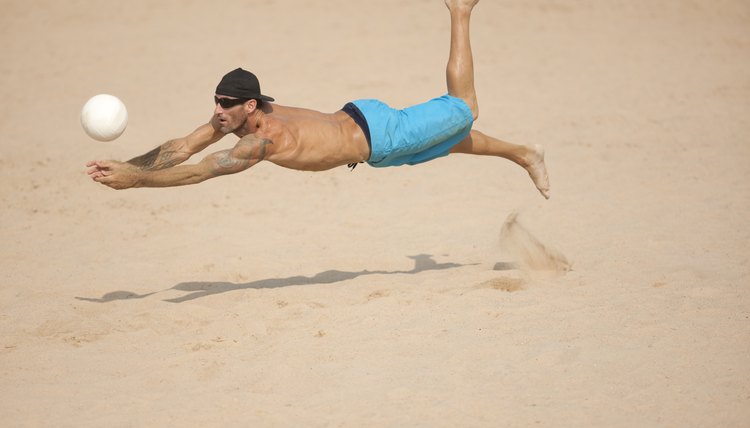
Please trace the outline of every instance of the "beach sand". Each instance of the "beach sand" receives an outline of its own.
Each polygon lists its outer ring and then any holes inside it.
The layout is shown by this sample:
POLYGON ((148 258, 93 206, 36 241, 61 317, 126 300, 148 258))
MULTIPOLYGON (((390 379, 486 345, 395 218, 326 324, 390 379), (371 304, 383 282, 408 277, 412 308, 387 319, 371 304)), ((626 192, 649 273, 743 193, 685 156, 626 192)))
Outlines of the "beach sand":
MULTIPOLYGON (((750 11, 748 1, 482 1, 472 17, 472 40, 481 115, 474 128, 512 143, 545 145, 552 199, 544 201, 522 169, 505 160, 454 155, 415 167, 378 169, 363 165, 310 174, 262 163, 243 173, 181 188, 114 191, 89 180, 84 163, 95 158, 128 159, 191 131, 211 118, 213 90, 223 73, 240 66, 258 74, 264 92, 281 103, 333 112, 354 98, 380 98, 395 107, 405 107, 445 93, 444 69, 448 51, 448 13, 440 0, 316 1, 39 1, 0 1, 0 145, 0 279, 0 426, 466 426, 747 427, 750 416, 750 11), (78 116, 86 99, 100 92, 116 95, 127 104, 131 121, 122 137, 110 143, 93 142, 82 131, 78 116), (501 239, 501 229, 511 213, 531 239, 564 259, 567 265, 541 276, 501 239)), ((237 139, 229 136, 214 147, 230 148, 237 139)))

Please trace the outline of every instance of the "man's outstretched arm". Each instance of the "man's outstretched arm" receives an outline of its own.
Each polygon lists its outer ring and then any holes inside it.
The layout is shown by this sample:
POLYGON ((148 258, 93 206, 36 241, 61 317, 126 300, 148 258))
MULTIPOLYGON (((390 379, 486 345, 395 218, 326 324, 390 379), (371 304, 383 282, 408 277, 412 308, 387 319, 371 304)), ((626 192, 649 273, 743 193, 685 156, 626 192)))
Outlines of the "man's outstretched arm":
POLYGON ((237 173, 245 170, 256 164, 265 158, 270 140, 261 139, 251 135, 240 140, 234 148, 213 153, 194 165, 182 165, 156 170, 145 170, 128 163, 112 161, 93 161, 88 165, 92 167, 89 173, 93 180, 115 189, 122 189, 134 187, 165 187, 195 184, 217 176, 237 173))
POLYGON ((172 167, 185 161, 193 154, 185 150, 185 146, 181 139, 167 140, 167 142, 143 155, 130 159, 127 163, 145 170, 155 170, 172 167))
POLYGON ((156 170, 173 167, 182 163, 196 153, 204 149, 209 145, 215 143, 225 135, 218 131, 218 125, 214 123, 215 119, 213 117, 211 122, 201 126, 186 137, 170 140, 156 148, 142 155, 129 160, 127 163, 145 170, 156 170))

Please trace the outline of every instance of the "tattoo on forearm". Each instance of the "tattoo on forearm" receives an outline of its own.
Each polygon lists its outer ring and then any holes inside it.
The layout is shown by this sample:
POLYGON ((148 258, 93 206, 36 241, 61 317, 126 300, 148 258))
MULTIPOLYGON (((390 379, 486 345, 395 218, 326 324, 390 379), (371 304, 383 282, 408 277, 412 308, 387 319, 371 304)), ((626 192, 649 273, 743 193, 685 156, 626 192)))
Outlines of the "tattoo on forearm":
POLYGON ((169 148, 173 142, 171 141, 163 145, 152 150, 145 154, 130 160, 127 162, 144 170, 154 170, 172 167, 180 163, 181 159, 174 157, 178 152, 169 148))
POLYGON ((127 162, 131 164, 142 168, 146 168, 153 165, 160 151, 161 151, 161 147, 158 147, 145 154, 134 158, 127 162))

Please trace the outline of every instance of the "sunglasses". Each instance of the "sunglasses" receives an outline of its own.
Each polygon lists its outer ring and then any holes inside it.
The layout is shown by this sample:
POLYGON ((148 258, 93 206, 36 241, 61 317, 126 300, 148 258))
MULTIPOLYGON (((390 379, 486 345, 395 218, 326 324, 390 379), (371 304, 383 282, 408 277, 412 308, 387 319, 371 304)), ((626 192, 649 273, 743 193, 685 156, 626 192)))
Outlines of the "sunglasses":
POLYGON ((244 103, 250 99, 237 98, 239 99, 225 98, 219 98, 215 96, 214 97, 215 104, 219 104, 223 109, 227 109, 244 103))

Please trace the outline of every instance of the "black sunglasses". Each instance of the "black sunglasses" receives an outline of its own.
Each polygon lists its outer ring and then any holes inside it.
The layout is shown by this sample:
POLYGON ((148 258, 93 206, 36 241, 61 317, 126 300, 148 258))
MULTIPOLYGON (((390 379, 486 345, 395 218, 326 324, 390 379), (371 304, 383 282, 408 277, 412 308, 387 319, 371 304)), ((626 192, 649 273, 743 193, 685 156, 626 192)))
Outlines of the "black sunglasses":
POLYGON ((219 98, 215 95, 214 98, 215 104, 219 104, 222 108, 226 109, 245 103, 250 99, 237 98, 239 99, 225 98, 219 98))

